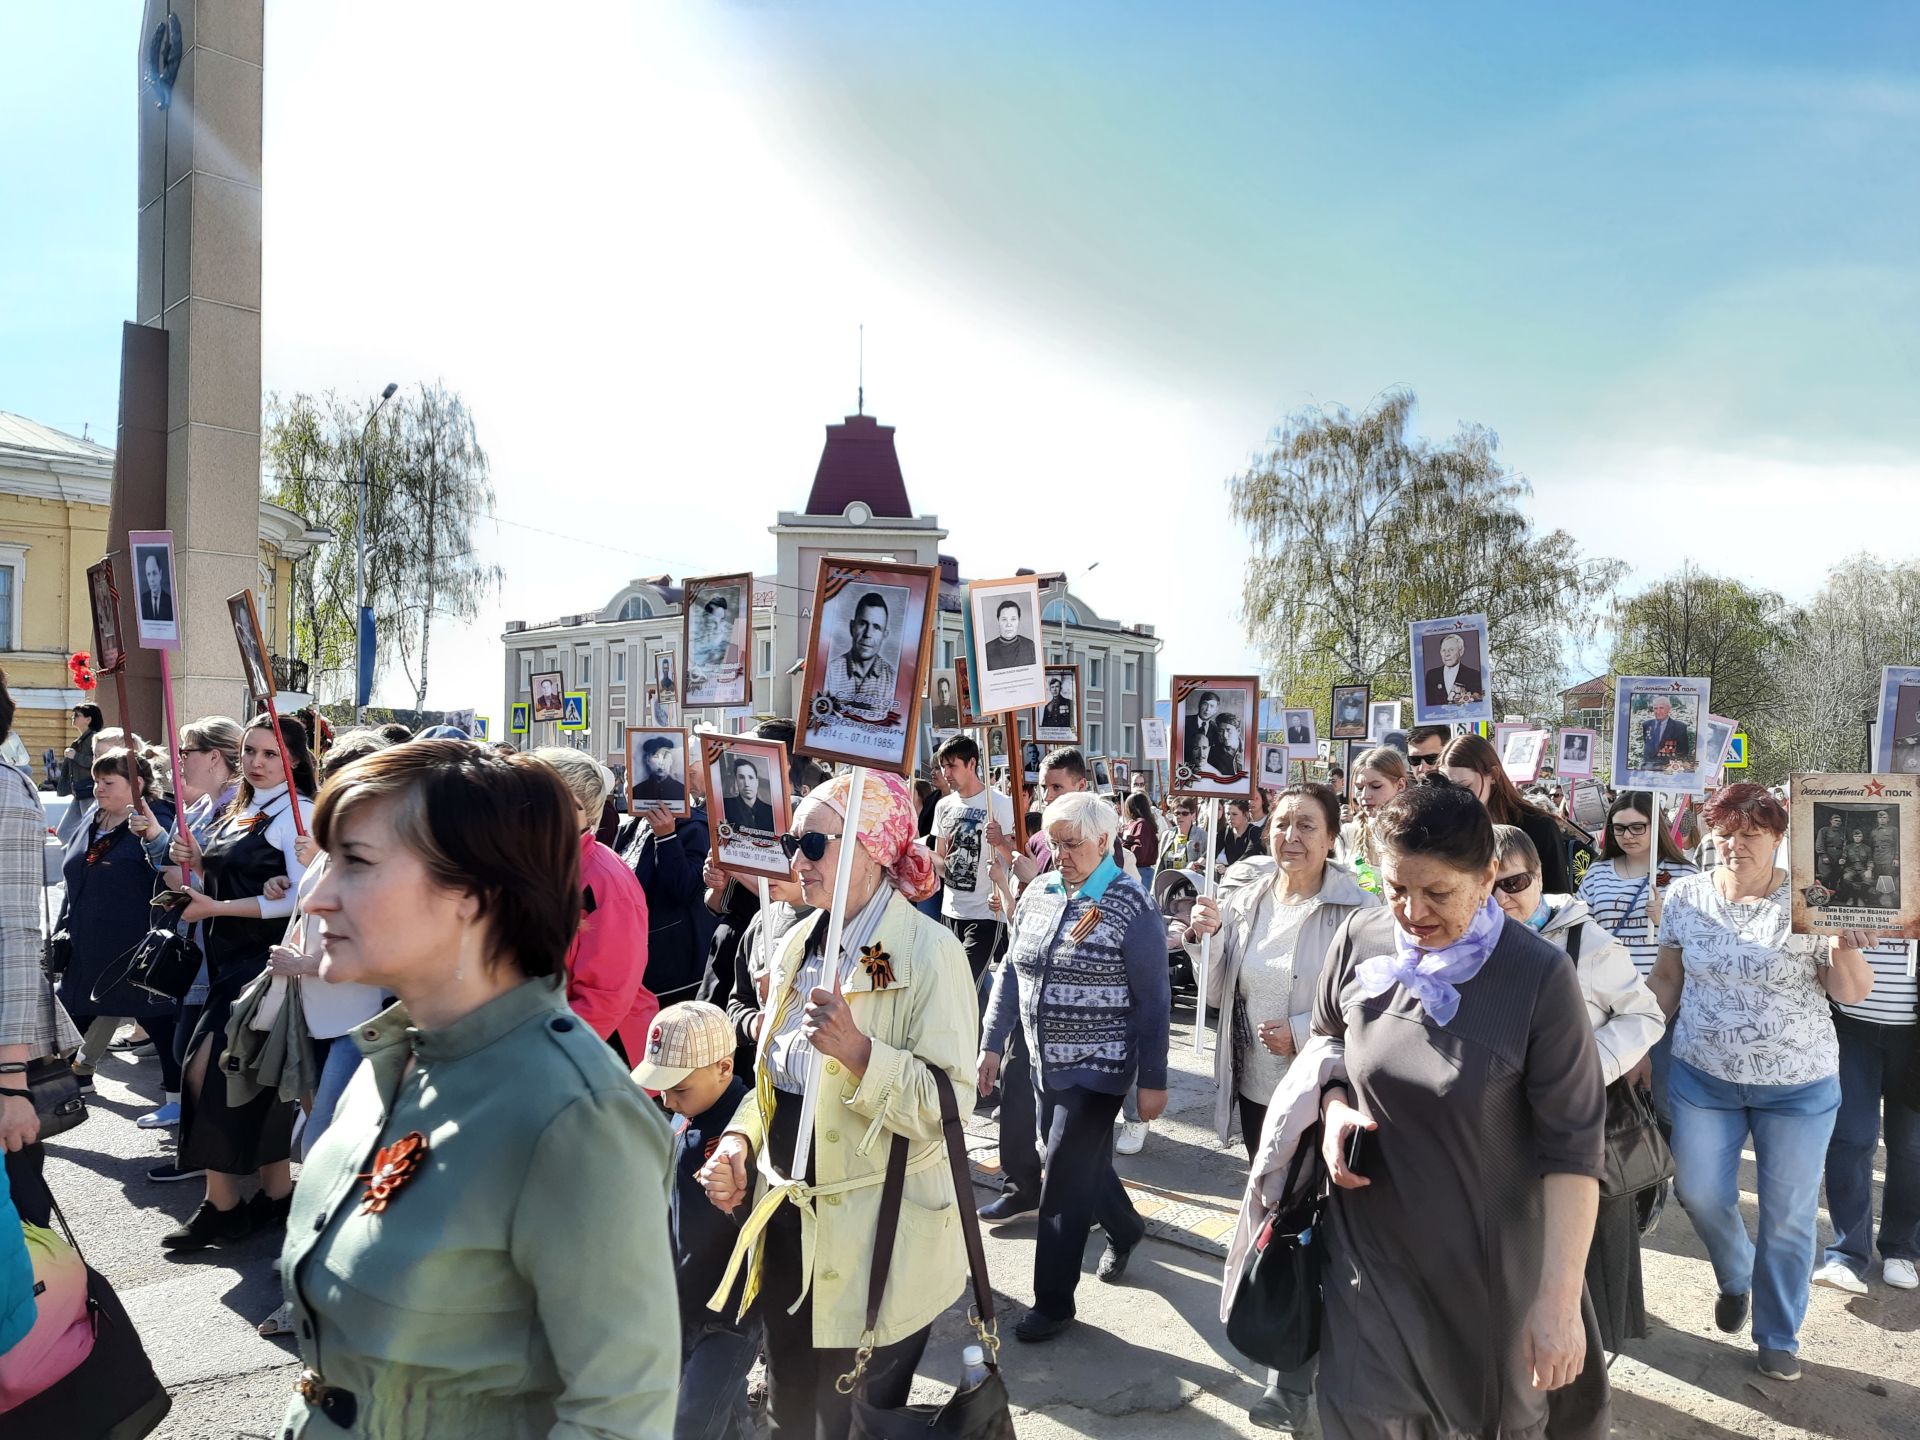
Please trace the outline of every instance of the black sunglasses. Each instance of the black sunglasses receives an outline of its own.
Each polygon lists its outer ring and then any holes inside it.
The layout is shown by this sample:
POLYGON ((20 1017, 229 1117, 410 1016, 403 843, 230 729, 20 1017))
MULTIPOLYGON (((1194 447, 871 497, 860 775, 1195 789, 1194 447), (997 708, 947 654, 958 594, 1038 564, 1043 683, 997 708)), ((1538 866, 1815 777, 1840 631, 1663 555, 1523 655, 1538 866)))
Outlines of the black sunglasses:
POLYGON ((842 835, 819 832, 808 832, 799 836, 784 833, 780 837, 780 845, 785 856, 790 862, 798 853, 811 862, 818 863, 824 858, 829 842, 840 839, 842 835))
POLYGON ((1497 890, 1510 895, 1518 895, 1522 893, 1534 883, 1536 877, 1530 872, 1523 872, 1495 880, 1494 885, 1497 890))
POLYGON ((1414 767, 1429 765, 1439 766, 1440 756, 1437 752, 1432 754, 1412 755, 1408 757, 1409 765, 1414 767))

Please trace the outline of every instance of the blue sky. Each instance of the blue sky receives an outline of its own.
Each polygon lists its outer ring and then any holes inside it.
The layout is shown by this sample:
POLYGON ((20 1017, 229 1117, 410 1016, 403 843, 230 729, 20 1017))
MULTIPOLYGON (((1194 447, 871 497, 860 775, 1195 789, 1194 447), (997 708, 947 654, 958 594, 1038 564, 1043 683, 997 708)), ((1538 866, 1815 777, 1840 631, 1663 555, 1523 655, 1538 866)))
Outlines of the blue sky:
MULTIPOLYGON (((467 394, 495 463, 502 521, 485 539, 510 570, 500 604, 449 643, 430 702, 498 709, 500 620, 545 618, 603 603, 629 575, 769 565, 761 518, 803 499, 825 424, 852 408, 854 327, 867 324, 869 409, 896 425, 911 495, 942 517, 966 572, 1102 566, 1081 588, 1099 609, 1160 625, 1169 670, 1245 664, 1232 618, 1244 541, 1225 520, 1223 482, 1292 408, 1412 386, 1429 433, 1485 422, 1534 485, 1540 518, 1654 575, 1685 557, 1802 595, 1851 551, 1915 552, 1883 523, 1913 502, 1920 450, 1920 11, 1911 6, 1163 5, 578 5, 545 30, 517 6, 272 4, 267 35, 265 365, 270 388, 375 392, 386 379, 442 379, 467 394), (719 493, 753 524, 715 524, 719 493)), ((118 325, 132 307, 135 4, 10 8, 16 68, 0 107, 0 408, 111 436, 118 325)))

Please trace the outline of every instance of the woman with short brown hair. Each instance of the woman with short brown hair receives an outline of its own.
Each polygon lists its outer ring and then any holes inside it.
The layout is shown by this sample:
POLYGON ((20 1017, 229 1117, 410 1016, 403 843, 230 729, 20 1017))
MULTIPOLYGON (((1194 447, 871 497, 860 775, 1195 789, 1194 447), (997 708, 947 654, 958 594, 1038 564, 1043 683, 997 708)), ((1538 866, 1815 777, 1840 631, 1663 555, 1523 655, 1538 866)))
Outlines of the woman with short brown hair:
POLYGON ((1439 769, 1451 781, 1470 790, 1484 805, 1493 823, 1515 826, 1526 834, 1540 856, 1542 884, 1549 893, 1567 893, 1573 888, 1568 868, 1566 839, 1557 818, 1527 801, 1507 775, 1496 748, 1482 736, 1470 734, 1454 738, 1442 751, 1439 769))

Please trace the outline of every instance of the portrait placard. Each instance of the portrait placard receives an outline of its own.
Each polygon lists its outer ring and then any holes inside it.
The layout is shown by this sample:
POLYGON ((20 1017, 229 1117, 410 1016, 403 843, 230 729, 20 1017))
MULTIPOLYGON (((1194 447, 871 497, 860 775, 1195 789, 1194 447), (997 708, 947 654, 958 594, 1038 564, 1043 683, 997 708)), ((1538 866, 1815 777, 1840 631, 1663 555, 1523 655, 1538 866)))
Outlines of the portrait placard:
POLYGON ((1605 826, 1609 805, 1605 790, 1596 780, 1580 779, 1572 783, 1569 799, 1569 813, 1574 823, 1591 834, 1598 834, 1605 826))
POLYGON ((564 716, 564 676, 561 671, 536 672, 530 676, 531 718, 534 723, 558 723, 564 716))
POLYGON ((654 683, 661 697, 678 704, 679 688, 678 677, 679 671, 675 651, 670 647, 664 647, 652 653, 652 661, 654 672, 654 683))
POLYGON ((1593 764, 1599 741, 1598 733, 1588 728, 1562 728, 1558 733, 1554 770, 1562 778, 1590 778, 1593 773, 1593 764))
POLYGON ((1882 669, 1874 766, 1877 772, 1895 774, 1920 774, 1920 666, 1887 666, 1882 669))
POLYGON ((1553 732, 1516 727, 1507 734, 1499 751, 1502 767, 1510 780, 1518 784, 1527 784, 1537 779, 1553 732))
POLYGON ((1260 742, 1259 786, 1264 789, 1286 788, 1289 778, 1290 751, 1288 745, 1272 742, 1260 742))
POLYGON ((928 699, 928 724, 933 734, 936 745, 962 728, 961 711, 957 677, 953 668, 931 670, 928 699))
POLYGON ((1803 773, 1790 776, 1789 861, 1793 887, 1792 928, 1797 935, 1827 935, 1851 928, 1895 933, 1909 939, 1920 938, 1920 775, 1803 773))
POLYGON ((1510 736, 1530 728, 1524 720, 1509 720, 1495 723, 1492 728, 1491 742, 1497 755, 1504 755, 1507 741, 1510 736))
POLYGON ((1150 762, 1168 759, 1168 745, 1167 722, 1159 714, 1141 717, 1140 728, 1143 757, 1150 762))
POLYGON ((1104 794, 1112 790, 1111 765, 1106 757, 1095 757, 1091 762, 1093 773, 1093 784, 1096 791, 1104 794))
POLYGON ((750 655, 753 579, 750 573, 688 578, 683 585, 682 653, 686 656, 680 701, 688 707, 732 707, 750 704, 751 682, 747 662, 750 655))
POLYGON ((983 713, 992 714, 1043 706, 1049 700, 1039 629, 1040 604, 1037 580, 1031 576, 997 580, 976 580, 968 583, 968 617, 971 623, 969 658, 983 713))
POLYGON ((1076 745, 1080 743, 1081 729, 1080 719, 1081 667, 1077 664, 1049 664, 1044 667, 1046 692, 1046 699, 1039 709, 1036 738, 1050 745, 1076 745))
POLYGON ((719 818, 711 833, 711 855, 716 864, 734 874, 785 880, 792 871, 779 839, 792 822, 787 749, 781 741, 709 734, 702 737, 701 764, 705 767, 710 818, 716 810, 719 818))
POLYGON ((678 704, 672 691, 663 689, 656 683, 648 683, 644 688, 641 718, 658 728, 672 728, 678 724, 680 717, 678 704))
MULTIPOLYGON (((180 648, 180 642, 172 531, 168 530, 144 530, 128 532, 131 577, 133 581, 137 639, 140 648, 173 650, 180 648)), ((268 694, 272 691, 256 691, 255 694, 268 694)))
POLYGON ((1364 683, 1332 686, 1330 737, 1337 740, 1363 740, 1371 737, 1369 722, 1370 686, 1364 683))
POLYGON ((820 561, 801 687, 801 725, 794 748, 798 753, 911 775, 932 632, 935 567, 828 556, 820 561))
POLYGON ((1319 756, 1319 748, 1317 729, 1317 718, 1312 710, 1284 709, 1280 716, 1280 727, 1292 759, 1310 762, 1319 756))
POLYGON ((1413 622, 1410 628, 1415 724, 1493 720, 1492 681, 1487 619, 1482 613, 1413 622))
POLYGON ((1124 793, 1130 789, 1133 775, 1130 759, 1119 757, 1111 757, 1110 767, 1113 786, 1115 790, 1124 793))
POLYGON ((630 813, 649 808, 660 808, 677 817, 684 817, 690 812, 686 786, 688 735, 683 727, 628 727, 624 736, 630 813))
MULTIPOLYGON (((1251 796, 1256 783, 1250 743, 1257 743, 1247 731, 1247 722, 1259 715, 1259 688, 1256 676, 1174 676, 1170 688, 1173 723, 1169 739, 1172 772, 1169 794, 1227 798, 1251 796)), ((1311 728, 1312 712, 1300 712, 1311 728)))
POLYGON ((580 732, 589 729, 588 712, 588 693, 584 691, 569 691, 564 694, 559 729, 564 732, 580 732))
POLYGON ((275 694, 274 682, 251 591, 243 590, 227 597, 227 604, 234 636, 242 662, 243 679, 255 700, 263 704, 275 694))
POLYGON ((125 663, 126 653, 120 622, 118 589, 113 576, 111 557, 89 566, 86 573, 95 644, 93 668, 97 674, 111 673, 125 663))
POLYGON ((1022 759, 1022 773, 1023 783, 1030 785, 1037 785, 1040 779, 1045 747, 1042 743, 1031 739, 1022 739, 1020 743, 1022 759))
POLYGON ((1642 789, 1673 793, 1694 793, 1705 789, 1710 774, 1718 764, 1717 757, 1704 757, 1700 743, 1710 707, 1710 679, 1683 677, 1622 676, 1616 678, 1612 785, 1617 789, 1642 789))
POLYGON ((1701 750, 1704 779, 1708 787, 1724 782, 1724 767, 1733 743, 1733 737, 1737 729, 1737 721, 1728 717, 1709 714, 1705 720, 1701 750))
POLYGON ((1398 700, 1370 702, 1367 738, 1379 743, 1385 740, 1388 735, 1401 728, 1401 705, 1398 700))
POLYGON ((978 728, 984 725, 987 717, 973 709, 973 694, 969 664, 964 658, 956 657, 952 673, 955 679, 956 696, 961 728, 966 729, 978 728))
POLYGON ((516 702, 511 703, 509 721, 509 734, 522 735, 529 733, 530 727, 530 702, 516 702))

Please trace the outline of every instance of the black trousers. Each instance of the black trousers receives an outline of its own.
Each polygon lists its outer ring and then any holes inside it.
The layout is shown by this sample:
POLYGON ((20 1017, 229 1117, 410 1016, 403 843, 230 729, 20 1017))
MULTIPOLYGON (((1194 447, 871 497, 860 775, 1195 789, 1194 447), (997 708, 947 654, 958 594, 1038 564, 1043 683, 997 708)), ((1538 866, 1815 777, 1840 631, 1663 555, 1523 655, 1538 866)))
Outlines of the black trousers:
POLYGON ((173 1009, 141 1021, 142 1025, 154 1042, 164 1094, 177 1094, 181 1088, 182 1066, 176 1055, 176 1031, 180 1018, 179 1010, 173 1009))
POLYGON ((992 961, 999 946, 1004 930, 1004 924, 996 919, 976 920, 947 917, 944 922, 961 942, 967 954, 971 974, 977 981, 992 961))
POLYGON ((1250 1163, 1254 1157, 1264 1123, 1267 1105, 1239 1094, 1236 1098, 1240 1123, 1243 1134, 1243 1141, 1250 1163))
POLYGON ((1042 1165, 1039 1148, 1038 1109, 1032 1081, 1032 1071, 1023 1027, 1016 1022, 1010 1037, 999 1075, 1001 1098, 998 1118, 1000 1159, 1003 1177, 1003 1191, 1036 1198, 1042 1193, 1042 1165))
MULTIPOLYGON (((800 1215, 790 1203, 778 1208, 763 1235, 764 1265, 757 1309, 764 1322, 768 1381, 767 1407, 772 1435, 782 1440, 848 1440, 854 1397, 839 1394, 835 1383, 855 1366, 853 1348, 818 1349, 813 1342, 813 1292, 789 1315, 803 1284, 800 1215)), ((874 1349, 864 1373, 859 1393, 871 1404, 893 1409, 905 1405, 931 1330, 930 1325, 897 1342, 874 1349)), ((769 1157, 783 1173, 790 1173, 800 1107, 800 1096, 782 1092, 767 1139, 769 1157)), ((834 1212, 822 1208, 819 1224, 830 1224, 834 1212)), ((815 1170, 810 1153, 809 1179, 815 1170)), ((865 1297, 864 1278, 857 1291, 865 1297)))
POLYGON ((1129 1249, 1144 1236, 1146 1227, 1127 1196, 1113 1165, 1113 1128, 1125 1096, 1077 1088, 1041 1089, 1046 1142, 1045 1177, 1041 1190, 1034 1272, 1035 1309, 1054 1320, 1075 1315, 1074 1293, 1080 1278, 1086 1239, 1092 1222, 1097 1218, 1113 1246, 1129 1249))

